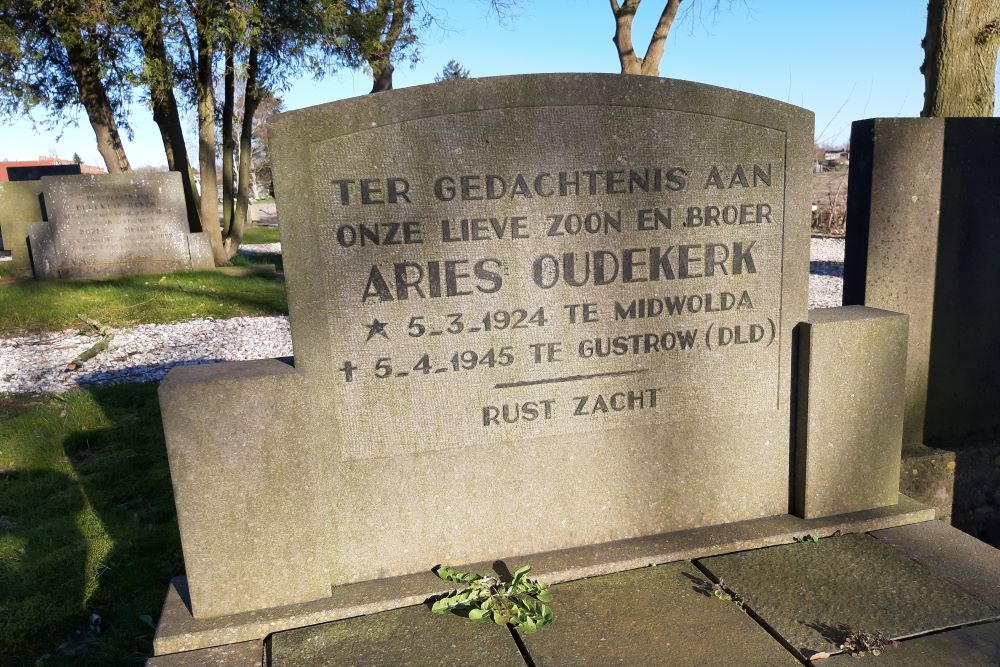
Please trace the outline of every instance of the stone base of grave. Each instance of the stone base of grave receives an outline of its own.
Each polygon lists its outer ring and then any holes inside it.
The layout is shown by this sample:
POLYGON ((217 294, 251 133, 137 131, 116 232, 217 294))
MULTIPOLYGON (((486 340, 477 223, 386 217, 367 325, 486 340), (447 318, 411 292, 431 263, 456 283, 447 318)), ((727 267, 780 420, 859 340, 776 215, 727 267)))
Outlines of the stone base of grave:
MULTIPOLYGON (((876 658, 879 665, 917 667, 1000 664, 1000 552, 941 521, 932 520, 885 528, 879 526, 927 515, 904 499, 896 516, 879 509, 840 523, 840 533, 818 542, 789 543, 783 531, 829 535, 836 521, 809 522, 783 517, 696 531, 715 538, 714 556, 697 556, 691 535, 675 536, 679 557, 666 564, 640 568, 657 549, 666 554, 666 537, 602 546, 609 556, 631 564, 632 570, 553 586, 555 624, 534 635, 523 635, 495 625, 433 615, 415 592, 421 585, 412 577, 360 585, 345 596, 355 600, 352 616, 385 604, 375 600, 380 586, 395 586, 397 601, 408 601, 408 607, 322 624, 320 609, 300 610, 296 629, 278 630, 280 610, 256 613, 257 628, 272 627, 267 637, 151 658, 146 667, 313 667, 319 665, 562 665, 655 664, 686 665, 724 664, 797 665, 821 653, 833 654, 825 664, 853 664, 856 659, 841 652, 840 645, 850 630, 877 631, 902 642, 876 658), (743 599, 743 606, 714 597, 714 585, 720 582, 743 599)), ((539 555, 529 560, 548 581, 563 581, 593 569, 591 548, 565 553, 539 555)), ((172 587, 157 636, 157 648, 163 648, 171 625, 184 613, 177 585, 172 587)), ((188 640, 239 636, 238 627, 208 629, 203 621, 200 633, 190 626, 188 640)), ((472 566, 480 571, 506 575, 506 564, 472 566)), ((425 593, 442 588, 425 577, 425 593)), ((285 619, 294 617, 293 607, 284 609, 285 619)))
MULTIPOLYGON (((825 536, 877 530, 934 519, 934 511, 901 495, 897 505, 809 520, 785 515, 543 553, 511 559, 511 565, 532 564, 534 574, 552 584, 603 575, 659 564, 790 543, 806 535, 825 536)), ((178 577, 171 582, 154 641, 154 650, 157 656, 229 644, 259 640, 277 632, 419 604, 449 588, 431 572, 338 586, 331 597, 305 603, 227 616, 197 619, 191 615, 186 578, 178 577)), ((494 562, 468 564, 467 569, 484 572, 492 569, 494 562)))
POLYGON ((956 452, 933 448, 922 444, 903 445, 900 472, 899 492, 917 501, 934 508, 938 519, 951 524, 955 495, 956 471, 956 452))

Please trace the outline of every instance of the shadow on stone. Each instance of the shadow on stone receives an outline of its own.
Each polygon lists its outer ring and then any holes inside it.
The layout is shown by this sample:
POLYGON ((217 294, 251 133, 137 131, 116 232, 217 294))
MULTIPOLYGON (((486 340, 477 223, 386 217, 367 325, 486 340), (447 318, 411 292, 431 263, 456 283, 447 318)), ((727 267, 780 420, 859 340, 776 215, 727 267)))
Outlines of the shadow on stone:
POLYGON ((701 577, 696 576, 686 571, 681 571, 682 576, 688 579, 692 582, 692 590, 706 597, 713 597, 713 583, 710 581, 701 577))
POLYGON ((839 647, 844 643, 844 641, 851 632, 851 628, 845 624, 832 625, 821 621, 815 621, 811 622, 803 622, 803 625, 812 629, 819 633, 825 640, 839 647))

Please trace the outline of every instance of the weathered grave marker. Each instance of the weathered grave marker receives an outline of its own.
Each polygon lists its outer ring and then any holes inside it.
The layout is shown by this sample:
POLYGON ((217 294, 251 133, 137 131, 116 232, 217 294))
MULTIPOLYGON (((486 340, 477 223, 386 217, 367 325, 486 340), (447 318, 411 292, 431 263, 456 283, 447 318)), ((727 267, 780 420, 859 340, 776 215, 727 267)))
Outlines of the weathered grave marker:
POLYGON ((30 239, 35 278, 41 279, 106 277, 110 276, 213 268, 207 236, 189 233, 179 173, 131 173, 127 174, 42 177, 41 181, 48 222, 31 232, 30 239))
MULTIPOLYGON (((533 552, 785 513, 789 508, 791 331, 806 316, 808 156, 811 144, 811 114, 783 103, 685 82, 589 76, 511 77, 396 93, 390 107, 374 96, 286 114, 275 125, 276 175, 280 201, 296 367, 257 372, 253 381, 282 382, 291 396, 277 399, 267 422, 284 422, 289 408, 301 415, 289 442, 261 442, 259 429, 235 437, 247 449, 294 451, 296 460, 257 474, 296 477, 295 523, 312 526, 293 537, 282 509, 273 510, 274 524, 254 524, 254 538, 308 563, 255 590, 275 604, 316 597, 334 584, 422 570, 439 561, 469 562, 495 555, 533 552)), ((229 613, 261 604, 239 583, 221 593, 214 578, 244 559, 247 521, 221 526, 186 498, 217 492, 212 507, 232 505, 239 489, 218 489, 216 459, 230 445, 229 434, 211 445, 180 406, 227 377, 233 365, 173 372, 161 390, 185 552, 195 556, 187 568, 196 615, 229 613)))
MULTIPOLYGON (((547 75, 463 81, 360 98, 281 115, 273 127, 272 140, 295 359, 177 368, 161 383, 160 398, 188 579, 170 589, 156 649, 175 651, 263 636, 272 631, 419 601, 424 581, 368 582, 448 564, 491 560, 788 514, 793 499, 793 329, 806 319, 808 263, 808 169, 812 147, 812 114, 779 102, 693 83, 606 75, 547 75), (267 404, 243 402, 247 394, 267 394, 267 404), (226 424, 204 417, 209 403, 226 424)), ((852 320, 844 335, 864 340, 878 319, 862 308, 824 321, 852 320)), ((890 473, 878 487, 851 504, 850 510, 884 506, 897 483, 890 473)), ((629 568, 659 561, 650 548, 618 543, 629 568)), ((805 372, 813 396, 833 389, 805 372)), ((899 442, 859 442, 858 447, 899 449, 899 442)), ((839 507, 834 497, 814 514, 839 507)))
POLYGON ((844 304, 861 304, 908 313, 911 324, 906 374, 905 442, 953 446, 968 440, 990 441, 1000 435, 1000 357, 996 353, 1000 340, 1000 311, 991 290, 1000 280, 1000 268, 991 251, 1000 241, 1000 230, 989 212, 1000 206, 994 155, 1000 148, 1000 123, 991 118, 882 118, 857 121, 852 126, 852 157, 844 281, 844 304))
POLYGON ((3 240, 2 249, 11 253, 10 264, 0 264, 0 270, 19 278, 31 278, 33 274, 28 246, 28 238, 32 231, 44 223, 40 203, 41 185, 37 180, 11 183, 0 183, 0 234, 3 240))
POLYGON ((10 263, 0 266, 16 278, 28 278, 32 277, 31 266, 31 256, 28 249, 28 236, 43 224, 41 202, 42 186, 38 181, 25 181, 17 183, 0 183, 0 235, 3 239, 3 249, 10 253, 10 263))

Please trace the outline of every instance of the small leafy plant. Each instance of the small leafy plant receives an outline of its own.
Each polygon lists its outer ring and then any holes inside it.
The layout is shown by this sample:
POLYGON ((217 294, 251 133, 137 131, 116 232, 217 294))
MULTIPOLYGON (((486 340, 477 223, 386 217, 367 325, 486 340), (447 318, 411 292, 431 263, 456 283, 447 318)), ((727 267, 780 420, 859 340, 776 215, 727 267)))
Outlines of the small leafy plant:
POLYGON ((796 543, 804 543, 815 544, 819 542, 820 538, 811 534, 807 534, 802 537, 792 537, 796 543))
POLYGON ((873 656, 879 656, 884 648, 894 648, 899 646, 899 642, 891 639, 881 632, 876 630, 871 632, 853 628, 845 636, 839 648, 852 655, 860 657, 869 653, 873 656))
POLYGON ((436 571, 437 576, 443 580, 466 585, 464 589, 449 594, 433 602, 432 611, 438 614, 454 613, 465 616, 474 621, 492 621, 499 625, 509 624, 521 633, 530 634, 552 623, 553 614, 547 603, 551 601, 551 594, 546 585, 526 576, 531 569, 528 564, 518 569, 510 582, 503 582, 496 578, 460 571, 442 564, 436 571))
POLYGON ((745 602, 744 598, 726 587, 725 584, 724 579, 720 578, 718 583, 713 584, 711 588, 711 594, 715 597, 723 601, 736 603, 735 604, 740 607, 744 607, 745 602))

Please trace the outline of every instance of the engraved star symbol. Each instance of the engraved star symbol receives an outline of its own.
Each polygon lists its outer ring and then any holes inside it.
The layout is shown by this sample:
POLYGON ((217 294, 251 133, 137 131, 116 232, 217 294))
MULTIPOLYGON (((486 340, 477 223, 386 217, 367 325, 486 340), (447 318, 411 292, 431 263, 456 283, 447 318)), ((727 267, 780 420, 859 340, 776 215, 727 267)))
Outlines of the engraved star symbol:
POLYGON ((389 338, 385 330, 388 323, 379 321, 377 318, 373 318, 373 323, 362 325, 368 329, 368 334, 365 342, 369 341, 376 335, 380 335, 389 341, 389 338))

